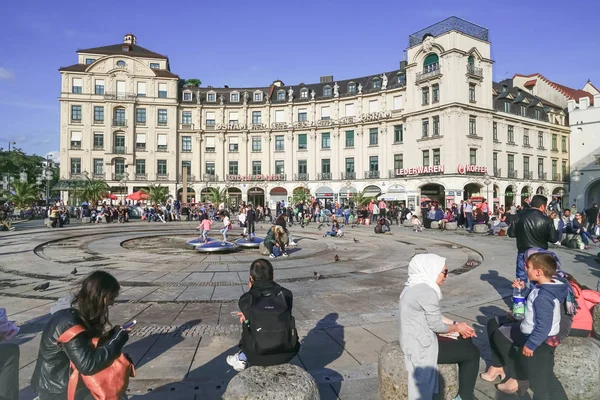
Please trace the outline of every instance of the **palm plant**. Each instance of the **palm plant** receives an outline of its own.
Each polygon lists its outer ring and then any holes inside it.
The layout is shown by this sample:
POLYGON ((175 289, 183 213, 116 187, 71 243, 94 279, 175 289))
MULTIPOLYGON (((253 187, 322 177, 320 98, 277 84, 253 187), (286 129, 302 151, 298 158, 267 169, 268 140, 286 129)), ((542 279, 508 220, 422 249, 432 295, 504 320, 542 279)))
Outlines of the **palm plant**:
POLYGON ((364 205, 369 202, 375 197, 371 196, 367 196, 365 195, 366 191, 362 190, 355 195, 353 199, 356 205, 360 206, 364 205))
POLYGON ((81 188, 77 190, 77 195, 83 200, 89 202, 93 209, 97 204, 97 202, 106 197, 110 190, 109 185, 103 180, 93 179, 87 178, 84 184, 81 188))
POLYGON ((38 189, 34 183, 15 181, 11 183, 11 188, 13 193, 8 196, 9 200, 13 202, 17 208, 23 209, 30 207, 33 202, 38 198, 38 189))
POLYGON ((305 202, 309 200, 310 200, 310 193, 307 189, 303 188, 295 188, 293 192, 293 203, 295 204, 299 202, 305 202))
POLYGON ((225 201, 226 197, 227 188, 220 189, 212 187, 210 189, 209 187, 208 201, 217 206, 223 202, 225 201))
POLYGON ((169 188, 161 185, 161 184, 155 185, 157 184, 151 184, 149 188, 140 190, 142 193, 147 194, 149 199, 152 203, 159 204, 165 203, 169 195, 169 188))

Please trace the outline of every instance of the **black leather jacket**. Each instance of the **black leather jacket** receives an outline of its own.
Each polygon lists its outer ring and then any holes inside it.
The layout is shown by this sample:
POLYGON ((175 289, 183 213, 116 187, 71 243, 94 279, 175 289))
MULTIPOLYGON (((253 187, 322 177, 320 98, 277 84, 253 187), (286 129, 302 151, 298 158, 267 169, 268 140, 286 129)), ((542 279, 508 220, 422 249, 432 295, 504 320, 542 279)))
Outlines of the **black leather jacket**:
POLYGON ((516 235, 518 252, 523 253, 530 248, 537 248, 548 249, 548 242, 553 243, 557 241, 557 233, 552 220, 539 210, 535 208, 527 208, 517 214, 512 222, 513 226, 513 237, 516 235))
POLYGON ((72 327, 83 323, 76 309, 66 309, 56 312, 44 328, 41 339, 38 357, 31 383, 34 389, 48 393, 58 394, 67 392, 68 380, 71 372, 70 367, 71 360, 79 372, 84 375, 92 375, 102 370, 111 364, 121 353, 122 348, 128 340, 128 332, 120 331, 116 333, 103 345, 97 348, 92 347, 90 335, 86 332, 80 334, 67 343, 60 346, 56 342, 60 335, 72 327))

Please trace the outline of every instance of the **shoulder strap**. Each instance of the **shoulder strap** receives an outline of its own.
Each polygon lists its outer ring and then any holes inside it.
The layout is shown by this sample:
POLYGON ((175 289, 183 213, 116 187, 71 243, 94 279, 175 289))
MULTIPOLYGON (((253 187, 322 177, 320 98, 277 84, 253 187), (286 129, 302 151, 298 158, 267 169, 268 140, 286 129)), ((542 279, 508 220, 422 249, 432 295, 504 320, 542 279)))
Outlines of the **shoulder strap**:
POLYGON ((64 332, 60 335, 57 341, 57 343, 61 344, 62 343, 67 343, 73 339, 75 337, 86 330, 85 329, 82 325, 75 325, 64 332))

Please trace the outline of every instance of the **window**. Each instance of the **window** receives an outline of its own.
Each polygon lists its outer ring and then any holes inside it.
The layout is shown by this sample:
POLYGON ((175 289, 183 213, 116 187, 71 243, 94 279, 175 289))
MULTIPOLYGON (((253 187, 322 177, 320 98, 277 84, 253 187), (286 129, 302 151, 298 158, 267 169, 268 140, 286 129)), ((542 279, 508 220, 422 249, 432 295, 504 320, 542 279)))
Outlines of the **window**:
POLYGON ((104 95, 104 80, 96 80, 95 83, 95 94, 98 95, 104 95))
POLYGON ((538 158, 538 178, 540 179, 544 179, 544 159, 542 158, 538 158))
POLYGON ((71 133, 71 140, 70 144, 71 149, 81 149, 82 132, 78 131, 74 131, 72 132, 71 133))
POLYGON ((150 63, 150 68, 153 69, 160 69, 160 64, 158 63, 150 63))
POLYGON ((477 102, 476 101, 476 93, 475 88, 476 88, 475 84, 470 84, 469 87, 469 101, 473 103, 477 102))
POLYGON ((141 175, 146 174, 146 160, 140 159, 136 159, 136 165, 135 163, 136 171, 136 175, 139 174, 141 175))
POLYGON ((433 126, 433 136, 439 136, 440 134, 440 121, 439 116, 434 116, 433 118, 432 116, 433 126))
POLYGON ((238 152, 239 150, 239 138, 237 137, 230 137, 229 140, 229 152, 238 152))
POLYGON ((395 154, 394 157, 394 168, 395 170, 404 168, 403 167, 403 154, 395 154))
POLYGON ((231 93, 230 96, 230 102, 239 102, 239 93, 231 93))
POLYGON ((253 161, 252 164, 252 174, 255 175, 260 175, 262 174, 261 161, 253 161))
POLYGON ((79 174, 82 172, 81 169, 81 159, 79 158, 71 158, 71 168, 70 170, 72 174, 79 174))
POLYGON ((114 111, 114 118, 113 125, 118 126, 126 126, 126 120, 125 115, 126 117, 125 109, 123 108, 116 108, 114 111))
POLYGON ((325 86, 323 89, 323 96, 326 97, 331 97, 332 95, 332 90, 331 86, 325 86))
POLYGON ((439 58, 437 54, 433 53, 431 53, 425 57, 424 62, 423 72, 426 73, 438 70, 439 68, 439 58))
POLYGON ((372 79, 373 89, 377 90, 381 89, 381 79, 377 78, 372 79))
POLYGON ((554 151, 558 151, 558 135, 556 134, 552 134, 552 150, 554 151))
POLYGON ((345 147, 348 148, 353 148, 354 146, 354 132, 353 130, 349 130, 345 132, 345 147))
POLYGON ((321 108, 321 120, 330 120, 330 108, 329 106, 325 106, 321 108))
POLYGON ((103 123, 104 121, 104 107, 102 106, 94 106, 94 123, 103 123))
POLYGON ((158 112, 158 121, 157 121, 159 126, 166 126, 167 124, 167 110, 165 109, 159 109, 158 112))
POLYGON ((215 113, 213 112, 206 112, 206 116, 205 121, 206 126, 214 126, 215 124, 215 113))
POLYGON ((104 159, 99 159, 95 158, 94 160, 93 158, 93 174, 96 175, 103 175, 104 173, 104 159))
POLYGON ((238 124, 238 112, 236 111, 230 111, 229 114, 229 119, 228 123, 231 124, 235 125, 238 124))
POLYGON ((72 105, 71 108, 71 121, 74 122, 81 122, 82 116, 82 109, 81 105, 72 105))
POLYGON ((91 64, 96 61, 96 59, 90 58, 86 58, 85 60, 85 64, 87 65, 91 64))
POLYGON ((370 100, 369 103, 369 113, 374 113, 379 111, 379 107, 378 100, 370 100))
POLYGON ((182 152, 191 152, 192 150, 192 140, 191 136, 182 136, 182 152))
POLYGON ((432 103, 438 103, 439 101, 439 85, 435 84, 436 85, 432 85, 432 103))
POLYGON ((304 88, 300 90, 300 98, 303 99, 308 99, 308 89, 304 88))
POLYGON ((369 145, 372 146, 377 146, 378 144, 378 128, 370 128, 369 131, 369 145))
POLYGON ((511 103, 507 101, 505 102, 504 103, 504 112, 509 113, 511 112, 511 103))
POLYGON ((145 125, 146 123, 146 109, 144 108, 137 108, 136 111, 136 123, 140 125, 145 125))
POLYGON ((275 151, 284 151, 284 135, 276 135, 275 138, 275 151))
POLYGON ((529 129, 524 129, 523 138, 523 145, 526 146, 530 146, 529 135, 529 129))
POLYGON ((93 148, 96 150, 105 148, 104 147, 104 135, 101 133, 94 133, 93 140, 94 140, 93 144, 93 148))
POLYGON ((167 173, 167 160, 157 160, 157 174, 160 175, 166 175, 167 173))
POLYGON ((208 92, 210 93, 207 93, 207 101, 210 102, 215 102, 216 100, 216 93, 212 92, 208 92))
POLYGON ((255 102, 259 102, 263 100, 263 93, 261 92, 255 92, 254 95, 254 100, 255 102))
POLYGON ((470 165, 477 165, 477 149, 475 148, 470 148, 469 155, 470 153, 470 165))
POLYGON ((167 135, 165 134, 160 134, 158 135, 157 136, 157 151, 160 152, 166 152, 168 148, 168 142, 167 135))
POLYGON ((183 95, 183 101, 190 102, 188 101, 192 101, 192 93, 188 92, 184 92, 183 95))
POLYGON ((330 159, 322 159, 321 162, 321 173, 324 174, 330 174, 331 172, 331 168, 330 159))
POLYGON ((543 147, 544 149, 544 135, 542 131, 538 132, 538 148, 542 149, 543 147))
POLYGON ((395 125, 394 128, 394 143, 403 143, 403 125, 395 125))
POLYGON ((146 87, 146 82, 138 82, 137 85, 137 97, 146 97, 146 92, 147 94, 146 87))
POLYGON ((331 148, 330 133, 328 132, 326 133, 322 133, 321 138, 321 144, 322 149, 329 149, 331 148))
POLYGON ((276 160, 275 163, 275 174, 280 175, 278 174, 283 174, 285 173, 284 168, 284 160, 276 160))
POLYGON ((167 98, 167 84, 165 83, 159 83, 158 86, 158 97, 161 98, 167 98))
POLYGON ((514 155, 513 154, 509 154, 508 157, 508 171, 511 173, 515 171, 514 159, 514 155))
POLYGON ((561 169, 563 178, 567 177, 568 173, 567 166, 567 161, 565 160, 564 159, 561 163, 561 169))
POLYGON ((530 157, 528 156, 524 156, 523 159, 523 171, 525 175, 529 174, 530 170, 530 157))
POLYGON ((497 173, 498 165, 498 154, 497 152, 493 152, 493 167, 494 175, 498 174, 497 173))
POLYGON ((208 152, 215 152, 216 148, 216 141, 215 137, 207 137, 206 140, 205 151, 208 152))
POLYGON ((430 162, 429 155, 429 150, 423 150, 422 153, 422 162, 424 167, 425 167, 429 166, 430 162))
POLYGON ((183 111, 182 114, 182 124, 191 124, 192 122, 192 112, 190 111, 183 111))
POLYGON ((261 111, 253 111, 252 114, 252 124, 261 124, 261 111))
POLYGON ((426 118, 422 120, 422 137, 425 138, 429 136, 429 120, 430 119, 426 118))
POLYGON ((403 103, 403 96, 399 95, 401 96, 394 96, 393 101, 393 110, 400 110, 404 108, 403 103))
POLYGON ((286 122, 284 121, 285 117, 284 110, 276 110, 275 113, 275 122, 277 123, 286 122))
POLYGON ((438 148, 432 150, 433 156, 433 165, 435 166, 439 166, 440 164, 440 149, 438 148))
POLYGON ((355 171, 355 167, 354 158, 346 158, 345 161, 345 172, 348 173, 354 173, 355 171))
POLYGON ((298 160, 298 173, 301 174, 307 174, 307 160, 298 160))
POLYGON ((552 180, 556 180, 558 172, 558 160, 552 160, 551 165, 552 180))
POLYGON ((72 83, 72 93, 74 93, 78 94, 82 93, 82 88, 83 82, 82 78, 73 78, 72 83))
POLYGON ((136 151, 146 151, 146 134, 144 133, 137 133, 136 136, 136 151))
POLYGON ((526 112, 526 107, 523 105, 521 105, 520 108, 520 114, 521 116, 525 116, 527 115, 526 112))
POLYGON ((252 152, 261 152, 262 150, 262 142, 260 137, 252 137, 252 152))
POLYGON ((213 162, 206 162, 205 165, 205 174, 210 176, 214 176, 215 174, 215 163, 213 162))
POLYGON ((534 114, 535 114, 535 118, 539 120, 540 118, 541 120, 541 110, 537 109, 535 109, 534 114))
POLYGON ((498 141, 498 129, 497 122, 493 122, 493 139, 495 142, 498 141))
POLYGON ((567 138, 566 136, 562 136, 561 139, 561 146, 562 152, 567 152, 567 138))
POLYGON ((469 135, 473 136, 477 136, 476 125, 476 116, 471 116, 473 115, 469 116, 469 135))
POLYGON ((280 101, 284 101, 285 99, 285 91, 283 90, 279 90, 277 93, 277 100, 280 101))
POLYGON ((508 133, 507 137, 508 143, 512 143, 513 144, 515 143, 514 136, 514 126, 510 125, 508 125, 508 133))
POLYGON ((429 87, 426 87, 422 89, 422 105, 428 105, 429 103, 429 87))
POLYGON ((298 150, 307 150, 307 134, 299 134, 298 137, 298 150))
POLYGON ((239 172, 238 167, 238 161, 229 161, 229 174, 232 175, 238 175, 239 172))
POLYGON ((378 156, 370 156, 369 159, 369 170, 370 172, 379 171, 378 164, 378 156))
POLYGON ((299 122, 303 122, 307 121, 307 113, 306 109, 302 109, 298 110, 298 120, 299 122))
POLYGON ((406 84, 406 77, 404 73, 398 73, 397 77, 396 78, 397 84, 403 85, 406 84))
POLYGON ((348 88, 347 90, 349 94, 356 94, 357 90, 357 87, 355 83, 350 83, 348 84, 348 88))
POLYGON ((474 66, 474 58, 471 54, 468 58, 468 66, 474 66))

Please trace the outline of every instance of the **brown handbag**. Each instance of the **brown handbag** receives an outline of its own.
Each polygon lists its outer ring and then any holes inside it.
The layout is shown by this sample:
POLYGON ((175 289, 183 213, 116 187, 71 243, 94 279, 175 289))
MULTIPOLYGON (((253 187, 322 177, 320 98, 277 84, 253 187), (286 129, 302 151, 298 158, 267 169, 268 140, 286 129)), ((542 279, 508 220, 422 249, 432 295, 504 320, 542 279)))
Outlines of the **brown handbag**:
MULTIPOLYGON (((75 400, 75 394, 80 377, 93 396, 97 400, 119 400, 125 393, 128 387, 130 377, 135 377, 135 369, 133 364, 122 352, 109 366, 93 375, 84 375, 79 373, 72 361, 70 364, 73 371, 69 379, 68 388, 68 400, 75 400)), ((82 325, 75 325, 59 336, 57 344, 67 343, 75 337, 86 330, 82 325)), ((96 348, 98 345, 98 338, 93 338, 92 343, 96 348)))

